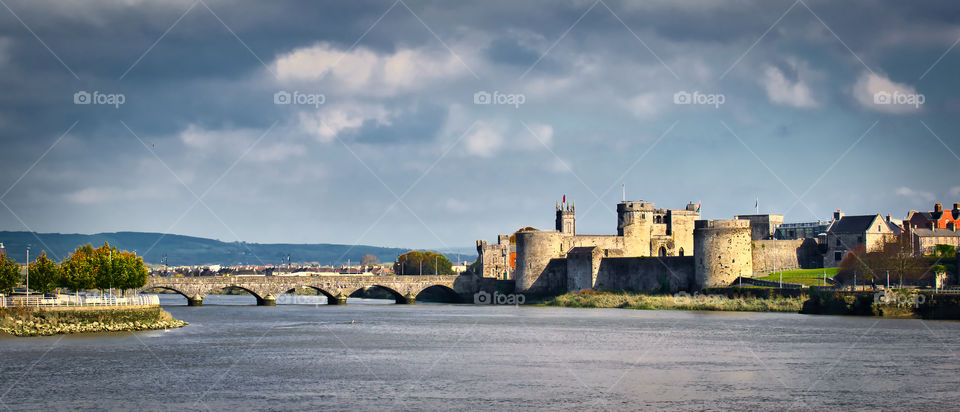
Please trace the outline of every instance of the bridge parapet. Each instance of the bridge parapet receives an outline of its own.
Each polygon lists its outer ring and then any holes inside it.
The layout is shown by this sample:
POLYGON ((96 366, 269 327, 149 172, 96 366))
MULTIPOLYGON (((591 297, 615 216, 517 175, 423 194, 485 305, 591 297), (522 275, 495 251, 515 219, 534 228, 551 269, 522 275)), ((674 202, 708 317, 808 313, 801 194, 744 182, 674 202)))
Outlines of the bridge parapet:
POLYGON ((144 291, 160 288, 174 291, 188 298, 188 305, 199 306, 206 295, 228 287, 240 288, 254 295, 257 299, 258 305, 275 305, 276 299, 285 293, 302 288, 311 288, 322 292, 331 304, 344 304, 347 296, 360 289, 377 286, 390 291, 395 297, 398 303, 414 303, 417 295, 429 287, 438 286, 449 289, 463 300, 470 296, 478 290, 478 280, 472 276, 382 276, 344 275, 342 276, 234 276, 192 277, 150 277, 146 285, 139 290, 144 291))

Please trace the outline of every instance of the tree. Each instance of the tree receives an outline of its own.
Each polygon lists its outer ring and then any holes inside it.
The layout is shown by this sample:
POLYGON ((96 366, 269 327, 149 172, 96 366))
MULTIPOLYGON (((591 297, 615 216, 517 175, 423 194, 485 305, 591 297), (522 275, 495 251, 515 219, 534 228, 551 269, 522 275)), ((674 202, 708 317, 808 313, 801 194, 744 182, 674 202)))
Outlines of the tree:
POLYGON ((20 274, 21 270, 20 266, 16 263, 14 259, 7 257, 6 252, 0 253, 0 293, 9 293, 23 281, 20 274))
POLYGON ((77 291, 93 288, 96 284, 95 251, 91 244, 78 247, 61 265, 61 269, 60 286, 77 291))
POLYGON ((29 264, 30 284, 31 288, 42 293, 50 293, 54 291, 60 282, 60 269, 56 262, 49 259, 44 252, 37 257, 35 261, 29 264))
POLYGON ((116 287, 124 290, 129 289, 136 289, 145 285, 147 281, 148 271, 143 262, 142 258, 133 253, 125 251, 121 251, 113 256, 112 264, 112 270, 114 274, 116 283, 116 287))
POLYGON ((452 264, 444 255, 431 251, 412 251, 400 256, 394 266, 395 275, 433 275, 438 273, 441 275, 453 275, 452 264))
POLYGON ((860 245, 844 257, 840 264, 836 280, 845 285, 851 285, 855 283, 862 285, 873 283, 880 285, 886 283, 888 272, 891 285, 896 284, 919 284, 923 281, 931 282, 933 279, 932 274, 929 270, 930 266, 924 259, 913 256, 912 249, 908 235, 901 235, 892 241, 885 244, 880 251, 866 253, 864 246, 860 245))
POLYGON ((360 262, 361 266, 371 266, 375 265, 380 264, 380 262, 378 258, 374 255, 370 254, 366 254, 361 257, 361 261, 360 262))

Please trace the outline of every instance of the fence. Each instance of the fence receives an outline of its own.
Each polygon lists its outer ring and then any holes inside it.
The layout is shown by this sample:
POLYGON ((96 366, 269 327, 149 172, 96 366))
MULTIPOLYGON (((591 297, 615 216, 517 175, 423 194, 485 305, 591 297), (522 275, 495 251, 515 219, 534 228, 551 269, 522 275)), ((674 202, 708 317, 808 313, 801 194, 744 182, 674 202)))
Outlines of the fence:
POLYGON ((42 295, 30 296, 4 296, 0 295, 0 307, 67 307, 90 306, 123 306, 146 305, 159 305, 159 297, 156 295, 138 295, 126 297, 121 297, 105 295, 59 295, 55 297, 46 297, 42 295))

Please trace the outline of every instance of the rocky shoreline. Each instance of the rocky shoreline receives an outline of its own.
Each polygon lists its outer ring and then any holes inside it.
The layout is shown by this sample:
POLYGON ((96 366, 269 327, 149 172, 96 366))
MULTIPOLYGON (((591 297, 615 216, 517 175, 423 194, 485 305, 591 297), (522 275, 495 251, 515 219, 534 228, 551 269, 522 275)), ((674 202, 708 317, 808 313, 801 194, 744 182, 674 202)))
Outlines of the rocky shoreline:
POLYGON ((0 311, 0 333, 21 337, 85 333, 139 331, 178 328, 186 326, 187 322, 175 319, 159 307, 114 307, 112 308, 79 308, 50 310, 31 308, 11 308, 0 311))

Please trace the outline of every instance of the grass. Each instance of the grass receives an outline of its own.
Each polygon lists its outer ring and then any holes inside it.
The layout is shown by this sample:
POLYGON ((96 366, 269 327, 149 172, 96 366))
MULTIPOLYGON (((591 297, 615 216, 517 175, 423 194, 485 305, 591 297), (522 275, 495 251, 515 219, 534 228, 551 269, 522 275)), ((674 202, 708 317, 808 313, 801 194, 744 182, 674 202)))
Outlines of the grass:
POLYGON ((803 298, 780 297, 766 298, 739 296, 730 298, 722 295, 702 295, 698 294, 688 295, 681 294, 673 295, 653 295, 625 292, 606 292, 584 291, 577 293, 569 293, 552 298, 543 302, 541 305, 550 306, 586 308, 617 308, 651 310, 731 311, 764 312, 799 312, 803 303, 803 298))
MULTIPOLYGON (((826 277, 829 279, 837 275, 838 268, 820 268, 816 269, 795 269, 782 271, 782 279, 784 283, 800 284, 808 286, 824 286, 823 279, 824 270, 826 273, 826 277)), ((781 272, 778 271, 756 279, 767 281, 779 282, 781 272)), ((831 285, 828 280, 827 285, 831 285)))

